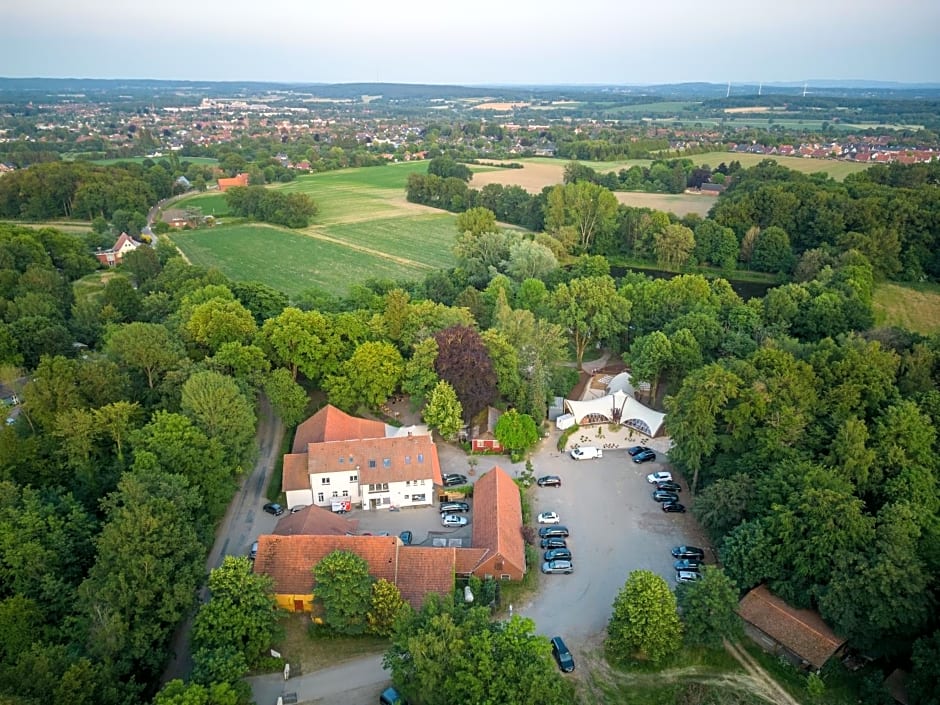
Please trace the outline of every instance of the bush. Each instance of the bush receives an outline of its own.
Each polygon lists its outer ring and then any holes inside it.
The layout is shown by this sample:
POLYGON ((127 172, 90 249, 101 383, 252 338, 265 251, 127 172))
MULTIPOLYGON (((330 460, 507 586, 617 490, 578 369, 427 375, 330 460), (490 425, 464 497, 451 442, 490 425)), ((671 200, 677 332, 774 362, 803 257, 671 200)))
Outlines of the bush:
POLYGON ((575 425, 564 431, 559 438, 557 447, 559 451, 564 451, 566 446, 567 442, 571 435, 580 430, 580 428, 576 423, 575 425))

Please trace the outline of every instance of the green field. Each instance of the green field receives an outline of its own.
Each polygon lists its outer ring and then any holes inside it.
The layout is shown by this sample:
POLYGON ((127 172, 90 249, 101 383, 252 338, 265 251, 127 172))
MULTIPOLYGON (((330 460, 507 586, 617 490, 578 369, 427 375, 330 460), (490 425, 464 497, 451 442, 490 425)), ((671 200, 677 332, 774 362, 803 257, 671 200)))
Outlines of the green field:
POLYGON ((876 325, 887 327, 897 326, 908 330, 925 334, 940 333, 940 284, 902 284, 886 282, 876 285, 873 303, 876 325))
MULTIPOLYGON (((133 157, 91 160, 91 163, 102 165, 111 165, 122 162, 141 163, 149 159, 155 163, 159 163, 162 159, 170 159, 165 155, 161 157, 133 157)), ((188 162, 193 164, 206 165, 215 165, 219 162, 216 158, 202 157, 187 157, 179 156, 180 163, 188 162)))
MULTIPOLYGON (((293 296, 314 285, 336 294, 346 293, 350 286, 368 278, 419 279, 431 270, 453 266, 452 245, 456 234, 454 215, 406 202, 405 187, 409 173, 426 173, 428 162, 409 162, 400 164, 342 170, 300 177, 296 181, 271 188, 307 194, 321 207, 310 228, 296 231, 259 224, 224 225, 212 229, 174 233, 172 238, 193 264, 217 267, 229 277, 239 280, 260 280, 293 296)), ((206 213, 226 214, 223 194, 211 193, 186 198, 173 207, 199 206, 206 213)))
POLYGON ((184 209, 188 207, 196 207, 201 209, 203 215, 212 215, 218 217, 230 214, 227 201, 223 193, 215 191, 188 197, 180 200, 172 204, 169 208, 176 209, 184 209))
POLYGON ((691 107, 700 105, 700 102, 688 101, 666 101, 662 102, 638 104, 634 105, 622 105, 611 108, 605 112, 610 116, 619 115, 672 115, 680 113, 691 107))

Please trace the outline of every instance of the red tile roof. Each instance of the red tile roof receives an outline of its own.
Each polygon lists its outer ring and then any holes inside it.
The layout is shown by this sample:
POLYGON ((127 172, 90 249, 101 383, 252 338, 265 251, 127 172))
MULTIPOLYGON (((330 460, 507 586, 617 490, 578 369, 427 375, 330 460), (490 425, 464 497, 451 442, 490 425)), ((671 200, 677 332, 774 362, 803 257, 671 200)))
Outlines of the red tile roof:
POLYGON ((510 476, 497 465, 491 470, 477 480, 474 486, 474 517, 472 535, 472 542, 475 547, 485 547, 490 549, 490 554, 495 553, 521 570, 525 571, 525 550, 523 537, 521 532, 522 522, 521 503, 519 489, 510 476))
POLYGON ((326 509, 314 505, 310 505, 302 510, 286 515, 278 521, 274 530, 275 535, 341 535, 354 534, 358 532, 359 520, 346 518, 326 509))
POLYGON ((469 575, 485 558, 490 551, 490 549, 483 547, 476 547, 472 548, 463 548, 455 549, 456 553, 454 570, 457 575, 469 575))
POLYGON ((274 579, 274 593, 288 595, 305 595, 314 593, 313 567, 331 552, 339 550, 354 553, 366 560, 371 577, 384 579, 396 584, 406 600, 416 608, 420 608, 426 594, 433 592, 448 595, 453 589, 455 549, 403 546, 397 537, 299 535, 259 535, 259 546, 253 569, 255 573, 268 574, 274 579))
POLYGON ((327 405, 297 427, 292 450, 293 454, 306 452, 308 444, 347 440, 375 438, 382 438, 386 436, 385 424, 381 422, 352 416, 331 405, 327 405))
POLYGON ((232 187, 246 187, 249 183, 249 173, 241 173, 236 176, 231 178, 219 178, 217 181, 219 190, 223 192, 232 187))
POLYGON ((436 446, 430 436, 413 436, 314 443, 308 444, 308 473, 338 472, 358 468, 360 485, 375 484, 432 478, 433 484, 442 485, 441 471, 436 446))
POLYGON ((303 453, 285 454, 283 457, 282 490, 286 492, 293 490, 311 489, 311 485, 308 470, 308 454, 304 452, 303 453))
POLYGON ((793 653, 811 664, 817 669, 822 667, 825 663, 846 641, 837 636, 815 611, 794 608, 777 596, 773 595, 764 584, 748 592, 739 604, 738 611, 743 619, 756 627, 793 653))

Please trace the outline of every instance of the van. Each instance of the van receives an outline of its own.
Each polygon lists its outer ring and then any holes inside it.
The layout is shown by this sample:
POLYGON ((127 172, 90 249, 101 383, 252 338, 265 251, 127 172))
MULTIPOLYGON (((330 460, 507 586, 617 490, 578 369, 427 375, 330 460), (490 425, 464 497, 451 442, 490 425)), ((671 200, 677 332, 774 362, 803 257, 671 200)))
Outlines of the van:
POLYGON ((379 698, 380 705, 405 705, 405 702, 395 688, 391 687, 383 691, 379 698))

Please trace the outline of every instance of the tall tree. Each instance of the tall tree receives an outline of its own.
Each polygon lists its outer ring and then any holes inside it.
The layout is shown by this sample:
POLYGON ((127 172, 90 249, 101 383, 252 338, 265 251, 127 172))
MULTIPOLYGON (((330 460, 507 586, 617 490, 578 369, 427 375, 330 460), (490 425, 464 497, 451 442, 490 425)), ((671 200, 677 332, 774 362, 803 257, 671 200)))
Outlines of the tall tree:
POLYGON ((432 428, 437 430, 446 439, 455 439, 461 427, 463 413, 462 406, 452 386, 444 380, 440 380, 430 393, 422 415, 425 422, 432 428))
POLYGON ((495 399, 497 379, 489 353, 479 333, 468 326, 453 326, 438 332, 434 337, 438 345, 438 355, 435 361, 435 369, 440 379, 450 384, 460 401, 463 411, 463 419, 467 423, 495 399))
POLYGON ((401 355, 392 344, 385 342, 366 342, 359 346, 350 359, 343 363, 340 374, 328 377, 324 385, 329 395, 330 402, 341 408, 353 411, 360 403, 376 409, 383 405, 399 386, 405 369, 401 355))
POLYGON ((179 340, 162 324, 135 322, 114 328, 106 338, 106 352, 118 362, 130 368, 144 373, 148 387, 152 389, 165 373, 177 366, 183 357, 183 351, 179 340))
POLYGON ((672 271, 680 270, 691 258, 695 245, 695 239, 692 230, 682 225, 670 225, 654 236, 654 250, 658 264, 665 269, 672 271))
POLYGON ((612 658, 619 661, 627 661, 633 658, 644 658, 656 663, 681 648, 682 628, 677 612, 676 598, 663 578, 649 570, 636 570, 631 572, 626 582, 619 592, 613 604, 613 612, 608 625, 607 650, 612 658))
POLYGON ((526 414, 521 414, 514 409, 510 409, 502 415, 496 425, 495 434, 501 445, 515 454, 520 453, 534 445, 538 440, 538 432, 534 420, 526 414))
POLYGON ((306 409, 309 399, 306 390, 292 379, 289 371, 279 367, 266 376, 264 383, 264 390, 275 411, 286 426, 294 426, 305 418, 306 409))
POLYGON ((630 319, 631 303, 618 292, 613 279, 608 276, 574 279, 567 284, 560 284, 553 293, 552 300, 556 321, 564 327, 572 337, 579 369, 580 369, 587 346, 597 342, 616 338, 626 327, 630 319))
POLYGON ((232 378, 213 371, 206 370, 193 374, 182 386, 181 410, 211 439, 216 439, 226 451, 227 459, 235 465, 244 465, 251 457, 254 447, 256 418, 252 404, 245 398, 232 378))
POLYGON ((582 249, 588 249, 596 236, 607 233, 614 227, 618 204, 616 197, 607 189, 587 181, 554 186, 549 192, 545 210, 546 231, 557 232, 566 227, 573 227, 578 237, 578 243, 582 249))
POLYGON ((680 583, 677 588, 677 603, 682 615, 685 637, 688 644, 720 648, 724 638, 733 638, 741 633, 741 623, 736 611, 738 604, 738 591, 732 582, 721 569, 714 566, 704 566, 701 571, 702 579, 691 583, 680 583))
POLYGON ((368 572, 368 565, 364 559, 353 553, 341 551, 334 551, 319 561, 313 569, 315 581, 314 593, 317 603, 323 610, 325 624, 336 633, 352 635, 364 633, 368 626, 368 613, 372 603, 371 594, 372 579, 368 572))

